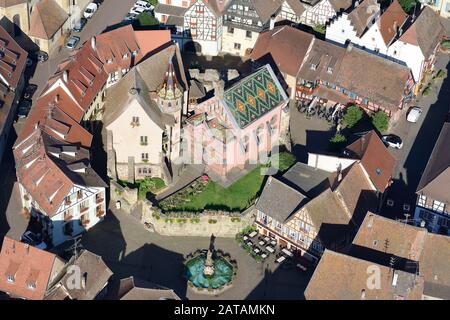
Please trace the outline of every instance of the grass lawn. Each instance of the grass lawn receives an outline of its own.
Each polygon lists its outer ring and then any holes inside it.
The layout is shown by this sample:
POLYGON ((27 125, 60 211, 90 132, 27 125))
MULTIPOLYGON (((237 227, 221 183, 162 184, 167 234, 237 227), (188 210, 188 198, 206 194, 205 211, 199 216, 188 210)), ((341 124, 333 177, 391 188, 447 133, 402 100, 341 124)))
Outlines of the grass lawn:
POLYGON ((205 209, 209 209, 240 210, 238 211, 244 210, 250 206, 252 202, 257 196, 262 188, 266 176, 261 175, 261 168, 258 167, 237 181, 229 187, 225 188, 214 182, 210 181, 204 190, 200 194, 190 197, 190 201, 179 205, 179 210, 190 211, 201 211, 205 209))
MULTIPOLYGON (((261 174, 261 165, 241 178, 229 187, 225 188, 210 180, 201 193, 189 196, 187 201, 180 201, 172 211, 189 211, 198 212, 206 209, 210 209, 230 211, 243 211, 253 204, 254 200, 258 197, 264 185, 267 176, 261 174)), ((288 153, 280 153, 280 170, 283 172, 290 168, 296 161, 294 156, 288 153)), ((177 195, 171 196, 176 197, 177 195)))

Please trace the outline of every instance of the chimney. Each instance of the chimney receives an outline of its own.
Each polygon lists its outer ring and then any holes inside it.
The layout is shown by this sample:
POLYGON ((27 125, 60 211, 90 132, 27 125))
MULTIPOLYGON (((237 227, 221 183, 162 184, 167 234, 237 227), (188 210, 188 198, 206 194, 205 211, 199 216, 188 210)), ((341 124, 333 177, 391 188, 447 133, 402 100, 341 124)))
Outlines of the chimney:
POLYGON ((393 26, 394 32, 398 32, 398 25, 397 21, 394 21, 393 26))
POLYGON ((348 52, 352 51, 353 45, 352 43, 349 43, 347 47, 347 52, 348 52))
POLYGON ((66 83, 68 83, 68 72, 66 69, 63 73, 63 81, 66 83))
POLYGON ((94 51, 96 51, 96 39, 94 35, 92 38, 91 36, 91 46, 94 51))
POLYGON ((420 227, 425 228, 426 224, 426 223, 423 219, 420 224, 420 227))
POLYGON ((355 1, 355 5, 354 6, 355 8, 358 7, 359 3, 359 1, 355 1))
POLYGON ((273 30, 275 26, 275 15, 272 15, 270 18, 270 30, 273 30))
POLYGON ((54 102, 57 103, 59 102, 60 96, 61 95, 57 94, 55 96, 54 102))
POLYGON ((88 275, 86 271, 83 275, 81 281, 82 279, 82 284, 81 282, 82 288, 86 289, 84 288, 86 288, 87 277, 88 275))
POLYGON ((365 289, 362 289, 361 292, 361 300, 365 300, 365 289))
POLYGON ((24 247, 25 247, 25 251, 28 256, 29 252, 29 244, 25 244, 24 247))

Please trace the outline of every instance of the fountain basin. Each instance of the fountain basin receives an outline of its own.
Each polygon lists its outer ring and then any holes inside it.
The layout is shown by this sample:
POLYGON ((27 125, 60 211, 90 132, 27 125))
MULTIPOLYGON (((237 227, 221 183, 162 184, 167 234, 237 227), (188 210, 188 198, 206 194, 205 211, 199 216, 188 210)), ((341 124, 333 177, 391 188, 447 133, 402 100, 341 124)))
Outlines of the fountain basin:
POLYGON ((228 285, 232 280, 234 273, 233 266, 222 257, 218 257, 213 259, 214 272, 212 275, 205 275, 204 271, 206 259, 206 255, 200 255, 190 260, 186 263, 186 268, 185 272, 186 277, 192 284, 195 288, 210 289, 215 290, 220 289, 228 285))

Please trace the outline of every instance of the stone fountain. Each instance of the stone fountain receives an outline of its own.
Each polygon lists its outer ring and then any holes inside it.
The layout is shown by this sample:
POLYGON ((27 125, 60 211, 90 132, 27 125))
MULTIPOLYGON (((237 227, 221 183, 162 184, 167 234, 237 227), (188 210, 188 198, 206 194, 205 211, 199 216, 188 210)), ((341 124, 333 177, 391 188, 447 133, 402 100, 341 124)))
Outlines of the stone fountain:
POLYGON ((214 266, 214 262, 212 258, 212 254, 213 254, 212 250, 208 250, 205 262, 203 271, 204 275, 208 277, 212 277, 214 274, 215 270, 214 266))

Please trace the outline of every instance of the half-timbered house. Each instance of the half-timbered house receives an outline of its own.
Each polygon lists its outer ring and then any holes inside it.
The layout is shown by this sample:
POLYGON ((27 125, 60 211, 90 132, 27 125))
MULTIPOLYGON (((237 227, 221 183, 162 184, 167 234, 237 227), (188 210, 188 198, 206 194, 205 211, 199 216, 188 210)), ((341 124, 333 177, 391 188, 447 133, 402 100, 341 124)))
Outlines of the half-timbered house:
POLYGON ((223 28, 222 51, 233 54, 244 56, 250 54, 251 50, 254 46, 260 32, 269 27, 272 27, 275 22, 275 17, 281 7, 281 0, 232 0, 223 13, 223 28))

